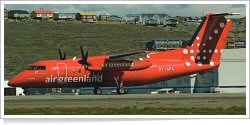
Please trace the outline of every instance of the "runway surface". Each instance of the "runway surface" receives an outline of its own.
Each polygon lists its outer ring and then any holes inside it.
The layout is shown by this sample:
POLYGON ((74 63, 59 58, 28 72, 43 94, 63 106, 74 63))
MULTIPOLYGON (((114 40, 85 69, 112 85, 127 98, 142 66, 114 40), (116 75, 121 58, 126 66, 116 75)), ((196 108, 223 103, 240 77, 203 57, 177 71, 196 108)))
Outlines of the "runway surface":
POLYGON ((245 94, 129 94, 125 95, 54 95, 24 96, 5 96, 4 98, 5 114, 111 114, 109 115, 116 114, 181 114, 179 115, 186 114, 245 114, 245 107, 246 99, 245 94))

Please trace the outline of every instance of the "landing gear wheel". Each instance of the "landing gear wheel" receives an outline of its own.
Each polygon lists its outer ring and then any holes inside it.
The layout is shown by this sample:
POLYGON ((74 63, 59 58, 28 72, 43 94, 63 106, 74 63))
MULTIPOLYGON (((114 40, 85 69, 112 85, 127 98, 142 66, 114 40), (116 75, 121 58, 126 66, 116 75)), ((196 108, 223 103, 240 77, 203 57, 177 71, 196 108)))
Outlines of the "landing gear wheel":
POLYGON ((26 89, 23 93, 26 95, 30 95, 30 92, 27 90, 26 89))
POLYGON ((126 93, 126 89, 123 87, 118 87, 116 90, 117 94, 121 94, 122 95, 126 93))
POLYGON ((93 91, 95 95, 101 95, 102 93, 102 89, 98 87, 95 87, 93 91))

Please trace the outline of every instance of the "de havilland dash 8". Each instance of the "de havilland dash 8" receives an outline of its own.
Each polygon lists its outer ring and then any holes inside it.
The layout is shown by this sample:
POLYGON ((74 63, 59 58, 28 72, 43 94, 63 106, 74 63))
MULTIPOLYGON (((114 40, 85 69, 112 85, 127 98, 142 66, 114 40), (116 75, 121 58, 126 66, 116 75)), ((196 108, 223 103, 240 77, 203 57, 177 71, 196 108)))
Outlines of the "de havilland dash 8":
POLYGON ((216 68, 220 65, 220 58, 226 43, 227 38, 233 21, 224 17, 228 15, 235 15, 232 13, 227 13, 217 14, 207 13, 204 17, 198 28, 191 39, 187 47, 163 52, 147 51, 142 51, 127 53, 126 54, 112 55, 96 56, 88 57, 88 51, 83 50, 82 46, 80 47, 81 53, 81 58, 66 59, 66 53, 62 54, 59 48, 60 60, 48 60, 36 62, 10 80, 9 85, 14 87, 31 88, 54 88, 77 87, 94 87, 94 94, 102 94, 101 87, 117 87, 116 92, 119 94, 124 94, 126 90, 125 86, 136 86, 150 84, 171 79, 196 73, 202 74, 209 70, 216 68), (146 52, 148 57, 132 60, 121 59, 124 57, 146 52))

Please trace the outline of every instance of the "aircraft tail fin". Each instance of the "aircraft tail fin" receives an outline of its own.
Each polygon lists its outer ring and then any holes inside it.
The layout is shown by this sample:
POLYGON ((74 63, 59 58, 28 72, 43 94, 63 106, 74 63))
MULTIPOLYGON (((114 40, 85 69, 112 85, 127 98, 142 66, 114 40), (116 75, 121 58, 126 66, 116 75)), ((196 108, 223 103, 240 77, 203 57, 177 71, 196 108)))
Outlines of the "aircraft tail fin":
POLYGON ((222 14, 208 14, 206 15, 196 31, 187 47, 183 49, 183 54, 181 58, 183 60, 191 60, 196 62, 197 63, 208 64, 211 62, 219 62, 223 48, 225 48, 227 37, 229 33, 230 29, 232 25, 232 21, 228 19, 224 18, 228 15, 233 15, 228 13, 224 13, 222 14))

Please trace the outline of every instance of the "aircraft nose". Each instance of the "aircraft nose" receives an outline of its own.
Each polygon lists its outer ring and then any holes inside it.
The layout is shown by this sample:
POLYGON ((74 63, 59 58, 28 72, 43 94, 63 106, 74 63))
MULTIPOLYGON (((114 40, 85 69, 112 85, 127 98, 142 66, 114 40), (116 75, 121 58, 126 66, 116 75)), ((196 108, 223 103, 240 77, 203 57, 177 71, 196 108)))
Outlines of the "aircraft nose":
POLYGON ((8 85, 12 87, 18 87, 16 86, 20 83, 20 79, 16 76, 14 77, 9 81, 8 85))
POLYGON ((8 85, 8 86, 12 86, 12 84, 9 80, 8 85))
POLYGON ((26 78, 25 75, 26 77, 25 73, 22 73, 18 74, 19 75, 13 77, 9 82, 8 85, 12 87, 22 87, 20 85, 24 83, 26 78))

